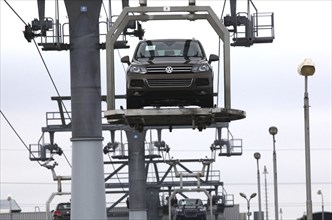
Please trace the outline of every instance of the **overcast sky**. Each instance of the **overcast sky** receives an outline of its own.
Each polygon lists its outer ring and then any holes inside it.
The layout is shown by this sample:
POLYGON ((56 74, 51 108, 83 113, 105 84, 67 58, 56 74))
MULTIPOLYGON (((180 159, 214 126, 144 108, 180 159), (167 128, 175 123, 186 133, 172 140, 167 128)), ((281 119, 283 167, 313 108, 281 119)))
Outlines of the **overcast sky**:
MULTIPOLYGON (((316 74, 309 79, 312 190, 313 212, 321 211, 321 197, 316 193, 319 188, 324 193, 325 211, 332 211, 331 116, 331 20, 332 4, 330 0, 323 0, 308 1, 257 0, 253 1, 260 12, 275 12, 275 41, 271 44, 258 44, 248 48, 231 48, 232 108, 243 110, 247 113, 246 119, 230 123, 230 130, 235 138, 243 139, 243 155, 226 158, 218 157, 212 168, 220 171, 225 190, 230 194, 234 194, 235 204, 239 204, 242 212, 247 211, 244 199, 239 196, 239 191, 249 195, 257 190, 256 161, 252 155, 256 152, 261 152, 260 168, 261 174, 265 164, 268 171, 267 177, 267 188, 270 219, 274 217, 272 148, 272 137, 268 131, 270 126, 279 127, 276 141, 278 172, 279 206, 282 210, 284 219, 295 219, 301 216, 306 210, 304 142, 304 115, 303 110, 304 78, 297 73, 297 66, 306 58, 311 58, 316 64, 316 74)), ((2 0, 0 4, 1 90, 1 110, 27 145, 37 143, 41 135, 41 128, 46 126, 45 112, 57 111, 57 104, 49 98, 57 95, 50 79, 34 44, 26 41, 23 36, 24 24, 2 0)), ((29 153, 1 115, 0 153, 0 198, 5 200, 9 194, 15 199, 24 211, 33 211, 37 206, 44 211, 46 201, 57 188, 50 171, 29 160, 29 153)), ((206 21, 189 22, 143 22, 146 39, 161 38, 195 38, 200 40, 204 46, 207 54, 218 54, 218 38, 206 21)), ((202 132, 187 130, 164 131, 163 138, 171 148, 170 154, 175 158, 202 158, 210 155, 210 146, 215 138, 215 129, 207 129, 202 132)), ((61 96, 70 95, 69 51, 60 52, 41 52, 61 96)), ((36 1, 7 0, 27 24, 38 16, 36 1)), ((70 133, 56 133, 56 143, 63 148, 68 159, 71 163, 71 150, 70 133)), ((124 95, 125 87, 123 67, 116 56, 116 93, 124 95)), ((55 158, 59 164, 56 169, 58 175, 71 175, 70 166, 63 156, 55 158)), ((223 1, 197 1, 197 5, 211 5, 219 17, 221 14, 223 1)), ((102 93, 106 95, 105 51, 101 51, 101 59, 102 93)), ((148 6, 187 5, 187 1, 166 2, 162 1, 148 1, 148 6)), ((131 49, 119 51, 120 56, 131 55, 138 39, 129 39, 131 49)), ((46 1, 46 17, 54 17, 54 1, 46 1)), ((63 1, 59 1, 60 7, 60 23, 67 23, 63 1)), ((114 1, 113 15, 119 14, 121 9, 120 1, 114 1)), ((69 201, 69 196, 54 199, 53 208, 58 201, 69 201)), ((252 202, 253 210, 258 211, 258 201, 256 197, 252 202)), ((64 183, 62 191, 70 191, 70 183, 64 183)), ((110 140, 109 134, 104 132, 105 144, 110 140)), ((261 178, 263 196, 265 192, 264 184, 264 174, 261 178)), ((100 19, 105 21, 106 17, 103 9, 100 19)), ((223 106, 223 97, 219 96, 219 106, 223 106)), ((263 211, 265 211, 265 197, 262 197, 263 211)), ((137 6, 139 1, 133 1, 132 6, 137 6)), ((108 198, 107 203, 112 203, 112 198, 108 198)), ((69 110, 71 103, 65 103, 69 110)), ((229 7, 226 7, 225 14, 229 12, 229 7)), ((104 1, 107 9, 109 1, 104 1)), ((217 73, 217 63, 213 68, 217 73)), ((246 5, 245 1, 240 1, 242 5, 246 5)), ((117 101, 117 107, 123 103, 117 101)), ((154 133, 152 139, 157 140, 154 133)))

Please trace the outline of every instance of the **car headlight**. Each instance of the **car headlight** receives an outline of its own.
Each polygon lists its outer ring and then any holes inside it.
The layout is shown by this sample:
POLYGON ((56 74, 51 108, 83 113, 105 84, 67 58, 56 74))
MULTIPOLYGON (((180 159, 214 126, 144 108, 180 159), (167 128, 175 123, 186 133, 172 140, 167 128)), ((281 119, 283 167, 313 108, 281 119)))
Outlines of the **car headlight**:
POLYGON ((145 66, 137 65, 132 65, 131 67, 130 65, 129 71, 133 73, 138 73, 143 74, 147 73, 147 70, 145 66))
POLYGON ((176 212, 182 212, 182 208, 176 208, 176 212))
POLYGON ((203 208, 199 208, 200 213, 201 212, 205 212, 206 210, 204 206, 203 208))
POLYGON ((210 69, 208 65, 206 64, 202 64, 200 65, 196 65, 192 67, 192 71, 195 72, 205 72, 209 70, 210 69))

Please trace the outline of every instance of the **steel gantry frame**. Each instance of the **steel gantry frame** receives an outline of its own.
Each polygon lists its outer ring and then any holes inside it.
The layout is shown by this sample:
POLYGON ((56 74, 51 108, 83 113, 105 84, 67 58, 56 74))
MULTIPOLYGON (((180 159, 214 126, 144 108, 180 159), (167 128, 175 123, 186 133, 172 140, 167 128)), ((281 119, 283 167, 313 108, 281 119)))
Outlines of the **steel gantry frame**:
POLYGON ((230 68, 230 37, 228 29, 222 24, 218 17, 209 6, 196 6, 191 5, 187 6, 177 6, 155 7, 148 7, 144 6, 136 7, 125 7, 111 28, 108 32, 106 38, 107 85, 107 110, 115 110, 115 79, 114 56, 114 45, 118 38, 125 29, 130 21, 140 21, 163 20, 187 20, 191 21, 200 20, 207 20, 219 37, 224 42, 223 46, 224 70, 224 106, 227 110, 231 108, 230 68))
MULTIPOLYGON (((154 170, 147 183, 145 192, 149 194, 149 200, 153 200, 154 202, 150 204, 147 201, 148 215, 148 219, 160 219, 160 209, 163 210, 164 215, 167 215, 174 206, 170 207, 172 198, 173 198, 177 192, 187 199, 187 196, 182 192, 204 192, 209 194, 207 196, 208 204, 212 205, 211 199, 213 191, 215 195, 213 198, 217 198, 217 195, 223 195, 218 197, 225 200, 217 208, 217 204, 213 204, 214 214, 218 215, 222 212, 221 208, 233 206, 233 201, 224 199, 232 197, 232 195, 225 195, 225 192, 223 188, 223 182, 221 182, 219 174, 215 174, 216 171, 211 169, 211 164, 215 161, 212 159, 179 159, 181 160, 171 159, 167 160, 148 158, 148 155, 145 160, 145 174, 147 178, 150 175, 148 171, 150 166, 153 166, 154 170), (202 171, 200 171, 198 176, 195 171, 191 170, 188 166, 184 165, 186 163, 201 163, 206 164, 206 168, 204 164, 202 171), (160 196, 160 193, 167 193, 169 198, 166 204, 159 200, 160 196), (158 164, 164 164, 168 164, 168 168, 162 174, 158 168, 158 164), (179 166, 182 170, 177 173, 172 171, 173 167, 177 171, 176 166, 179 166), (219 193, 220 186, 222 189, 222 193, 219 193), (186 177, 186 181, 182 179, 186 177), (174 178, 178 178, 175 181, 174 178)), ((113 209, 120 203, 128 197, 129 193, 130 183, 125 180, 123 182, 115 183, 114 177, 112 182, 107 183, 110 180, 122 170, 129 166, 129 162, 124 160, 120 160, 116 161, 105 161, 105 165, 118 165, 111 174, 110 172, 105 179, 105 186, 108 191, 105 192, 108 194, 124 194, 108 208, 108 213, 113 213, 113 209)), ((208 209, 212 212, 212 208, 208 209)))
MULTIPOLYGON (((148 180, 140 186, 145 185, 146 189, 141 188, 141 192, 153 194, 155 202, 159 201, 158 194, 167 192, 170 196, 174 190, 178 188, 177 192, 185 196, 180 190, 182 186, 184 192, 190 188, 197 186, 197 179, 184 181, 174 180, 171 181, 169 176, 174 174, 172 170, 176 164, 183 171, 189 175, 195 171, 190 170, 190 166, 186 166, 182 163, 198 163, 203 162, 208 163, 206 166, 205 177, 199 179, 199 188, 204 191, 205 189, 211 196, 214 191, 216 196, 220 196, 219 187, 222 187, 222 196, 220 198, 225 198, 229 195, 224 195, 223 183, 218 176, 216 180, 213 176, 215 172, 210 164, 216 160, 212 158, 210 159, 173 159, 165 160, 159 159, 160 155, 148 154, 142 158, 138 159, 143 162, 143 169, 139 170, 140 176, 144 176, 143 180, 148 180), (148 173, 149 167, 153 167, 155 180, 151 181, 148 173), (168 167, 164 173, 158 168, 158 164, 168 164, 168 167)), ((110 152, 108 146, 104 146, 104 153, 114 152, 112 158, 117 160, 104 161, 105 169, 105 175, 104 179, 105 183, 106 194, 124 194, 115 203, 107 208, 109 216, 114 214, 113 208, 129 196, 130 182, 130 177, 126 181, 120 184, 115 182, 114 178, 122 171, 128 167, 132 161, 129 158, 130 152, 128 153, 127 149, 123 150, 128 154, 122 154, 114 151, 121 151, 120 147, 114 149, 110 152), (109 173, 109 165, 113 165, 114 171, 109 173)), ((64 97, 52 97, 51 99, 57 102, 59 110, 58 112, 48 112, 46 120, 47 126, 42 128, 42 133, 49 133, 50 145, 55 145, 54 138, 56 132, 71 132, 70 112, 64 112, 61 103, 65 100, 70 101, 70 97, 66 96, 64 97)), ((53 155, 58 153, 47 148, 48 152, 45 152, 46 157, 41 157, 41 145, 39 142, 37 150, 33 150, 30 144, 30 153, 36 153, 29 156, 35 160, 45 161, 46 164, 53 160, 53 155)), ((128 125, 114 125, 107 123, 102 123, 102 131, 110 131, 112 141, 111 145, 115 147, 114 132, 121 130, 134 130, 128 125)), ((155 203, 149 204, 150 198, 146 203, 146 219, 158 219, 159 212, 161 207, 155 206, 155 203)), ((233 202, 229 199, 230 203, 221 203, 213 209, 218 211, 214 212, 215 217, 222 212, 224 207, 232 206, 233 202)), ((211 151, 221 150, 221 145, 220 140, 225 142, 226 138, 221 140, 221 132, 218 138, 214 143, 215 147, 210 147, 211 151)), ((228 128, 228 123, 215 123, 210 126, 216 126, 217 129, 228 128)), ((162 126, 157 128, 158 134, 158 143, 161 143, 161 133, 162 129, 168 129, 162 126)), ((70 180, 72 176, 68 176, 64 180, 63 176, 57 176, 54 180, 59 181, 70 180)), ((160 148, 155 143, 154 147, 161 151, 168 151, 169 147, 160 148)), ((189 126, 175 127, 176 128, 192 128, 189 126)), ((145 129, 156 129, 156 127, 145 127, 145 129)), ((101 100, 106 101, 106 97, 102 95, 101 100)), ((134 144, 136 148, 141 146, 141 144, 134 144)), ((220 156, 232 156, 230 155, 219 155, 220 156)), ((137 184, 136 180, 131 182, 137 184)), ((140 161, 136 158, 136 163, 140 161)), ((130 187, 135 189, 135 186, 130 187)))
POLYGON ((217 16, 209 6, 195 6, 195 1, 190 1, 188 6, 146 7, 146 1, 142 1, 139 7, 125 7, 107 34, 106 39, 107 89, 107 111, 103 114, 108 120, 110 124, 121 124, 130 125, 132 128, 126 131, 128 141, 129 155, 129 162, 128 166, 129 174, 129 194, 131 205, 129 211, 129 219, 147 219, 147 203, 146 192, 142 193, 142 189, 147 189, 147 183, 143 176, 144 172, 145 162, 144 141, 147 127, 153 127, 168 126, 172 130, 174 126, 186 126, 190 125, 194 128, 198 128, 200 131, 218 122, 228 122, 239 119, 245 118, 245 112, 231 109, 230 66, 230 36, 226 27, 222 24, 217 16), (224 84, 224 108, 222 109, 167 109, 153 109, 121 110, 120 114, 117 113, 115 107, 115 77, 114 54, 114 47, 115 43, 127 26, 130 21, 149 21, 152 20, 187 20, 191 21, 200 20, 207 20, 219 37, 223 42, 224 84), (175 122, 180 118, 180 122, 175 122), (135 185, 130 183, 135 181, 135 185))

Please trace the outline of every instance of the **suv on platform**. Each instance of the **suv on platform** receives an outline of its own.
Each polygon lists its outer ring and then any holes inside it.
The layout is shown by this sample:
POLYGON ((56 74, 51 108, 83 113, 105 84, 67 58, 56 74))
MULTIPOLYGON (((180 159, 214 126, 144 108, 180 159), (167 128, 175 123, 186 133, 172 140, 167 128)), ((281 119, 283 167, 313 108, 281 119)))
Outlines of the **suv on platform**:
POLYGON ((176 220, 194 219, 197 220, 206 220, 206 208, 205 208, 201 199, 195 199, 185 198, 187 199, 183 199, 179 200, 178 205, 176 208, 176 220))
POLYGON ((127 94, 127 109, 143 108, 145 106, 184 106, 195 105, 208 108, 213 107, 213 71, 211 66, 211 62, 219 60, 219 56, 211 54, 208 60, 201 44, 198 40, 190 39, 161 39, 159 40, 143 40, 137 45, 131 63, 128 56, 123 57, 120 61, 129 65, 126 76, 127 80, 126 90, 127 94))
POLYGON ((59 203, 56 207, 56 208, 53 213, 53 220, 70 220, 70 216, 71 204, 69 203, 59 203))

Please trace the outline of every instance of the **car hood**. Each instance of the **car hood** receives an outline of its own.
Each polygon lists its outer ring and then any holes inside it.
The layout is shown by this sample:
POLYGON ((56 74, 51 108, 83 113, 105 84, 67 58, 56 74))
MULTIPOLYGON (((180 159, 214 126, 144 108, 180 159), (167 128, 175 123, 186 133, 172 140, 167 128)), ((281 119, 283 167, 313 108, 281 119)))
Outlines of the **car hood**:
POLYGON ((193 209, 199 208, 203 208, 203 206, 189 205, 183 205, 185 206, 180 206, 180 208, 193 209))
POLYGON ((187 57, 189 58, 181 57, 155 57, 153 58, 140 58, 136 60, 135 61, 134 59, 132 64, 137 64, 148 65, 155 64, 153 65, 159 64, 163 65, 164 64, 186 64, 191 65, 200 63, 205 62, 207 62, 207 60, 199 57, 187 57))

